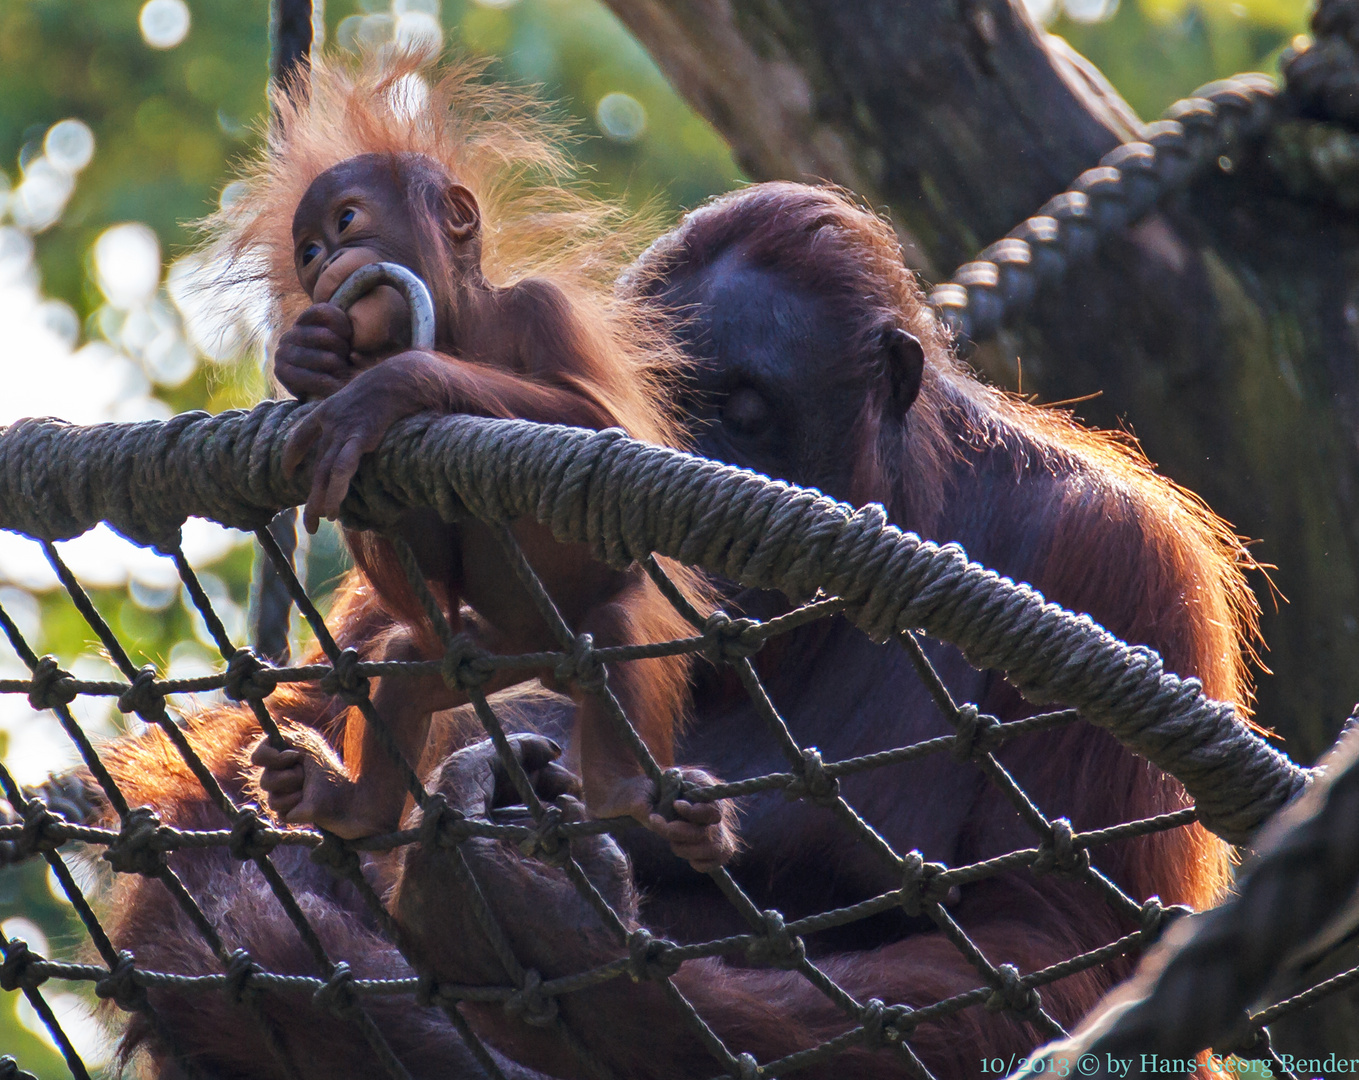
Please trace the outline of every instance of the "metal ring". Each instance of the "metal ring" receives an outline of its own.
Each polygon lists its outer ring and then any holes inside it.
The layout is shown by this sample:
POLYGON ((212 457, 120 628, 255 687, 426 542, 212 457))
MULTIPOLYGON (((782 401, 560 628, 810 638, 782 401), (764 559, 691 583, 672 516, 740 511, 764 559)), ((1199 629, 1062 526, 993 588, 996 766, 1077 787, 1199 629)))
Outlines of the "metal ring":
POLYGON ((358 300, 380 285, 390 285, 401 293, 411 312, 411 348, 432 350, 435 342, 435 316, 433 302, 427 285, 407 267, 389 262, 377 262, 364 265, 351 274, 335 291, 329 302, 345 310, 358 300))

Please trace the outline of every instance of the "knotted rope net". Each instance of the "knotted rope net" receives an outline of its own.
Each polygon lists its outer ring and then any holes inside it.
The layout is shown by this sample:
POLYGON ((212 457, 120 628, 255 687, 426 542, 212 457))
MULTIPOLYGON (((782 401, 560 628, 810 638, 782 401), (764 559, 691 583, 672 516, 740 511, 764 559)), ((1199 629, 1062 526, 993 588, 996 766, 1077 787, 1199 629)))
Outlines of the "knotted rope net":
MULTIPOLYGON (((389 1076, 408 1075, 364 1005, 377 995, 412 995, 447 1014, 490 1077, 504 1073, 458 1012, 459 1000, 501 1001, 552 1026, 595 1075, 609 1075, 554 1007, 555 999, 634 972, 663 980, 687 1023, 712 1051, 714 1076, 781 1076, 863 1043, 880 1048, 920 1075, 928 1075, 910 1048, 915 1026, 971 1008, 1013 1009, 1048 1039, 1065 1034, 1042 1007, 1044 986, 1144 947, 1172 914, 1154 898, 1130 896, 1091 864, 1089 852, 1105 844, 1201 822, 1228 840, 1243 842, 1310 779, 1191 680, 1167 672, 1153 651, 1126 645, 1093 623, 970 561, 956 545, 937 545, 888 524, 880 507, 855 508, 749 472, 603 432, 463 417, 418 417, 398 425, 360 471, 344 507, 347 524, 384 530, 406 509, 429 506, 451 521, 468 513, 498 529, 510 559, 560 637, 559 652, 499 657, 472 650, 445 625, 411 558, 408 576, 435 616, 447 652, 442 662, 366 662, 339 646, 266 528, 274 514, 306 494, 281 468, 282 442, 307 405, 269 401, 248 412, 182 415, 167 421, 76 427, 53 421, 24 421, 0 435, 0 526, 39 539, 69 598, 119 668, 120 680, 82 681, 35 652, 2 610, 0 626, 32 676, 0 681, 0 693, 27 695, 34 707, 52 710, 121 824, 115 831, 62 817, 59 790, 51 806, 21 789, 0 764, 0 786, 23 820, 0 828, 7 859, 44 858, 84 924, 101 962, 79 963, 37 956, 21 940, 1 940, 0 987, 26 995, 78 1078, 88 1073, 42 994, 47 980, 84 981, 125 1009, 142 1011, 171 1048, 177 1036, 153 1013, 148 988, 231 995, 258 1009, 259 993, 305 989, 344 1008, 389 1076), (498 988, 433 985, 417 955, 406 956, 415 978, 363 980, 327 951, 270 852, 282 844, 315 848, 357 888, 394 941, 397 928, 359 869, 356 847, 302 828, 279 829, 232 799, 185 738, 165 701, 169 695, 220 690, 249 706, 266 738, 283 739, 268 697, 279 684, 315 680, 359 707, 377 732, 385 729, 366 692, 368 676, 426 675, 435 669, 462 681, 534 825, 445 818, 411 769, 406 769, 411 795, 437 819, 440 844, 491 836, 562 869, 619 938, 621 960, 550 980, 519 963, 490 906, 479 914, 510 979, 498 988), (612 825, 567 821, 537 798, 479 681, 498 667, 585 669, 620 660, 686 652, 734 668, 788 767, 686 795, 719 800, 773 790, 830 807, 903 883, 869 900, 796 920, 760 909, 724 869, 711 875, 749 928, 739 935, 684 945, 628 930, 571 857, 571 844, 612 825), (954 733, 860 757, 831 761, 799 744, 763 687, 750 656, 764 643, 814 620, 839 616, 909 657, 954 733), (839 792, 840 777, 946 753, 977 763, 1027 823, 1033 843, 982 863, 948 867, 893 848, 839 792), (103 521, 171 561, 219 647, 223 666, 212 676, 177 680, 135 665, 53 545, 103 521), (1195 807, 1084 833, 1043 813, 994 754, 1010 740, 1075 722, 1096 724, 1183 783, 1195 807), (981 950, 942 902, 950 888, 1026 868, 1038 873, 1057 868, 1090 886, 1137 931, 1042 970, 1024 971, 981 950), (642 563, 694 627, 692 637, 625 648, 597 648, 562 621, 506 526, 526 515, 614 567, 642 563), (762 1063, 719 1038, 669 978, 690 960, 729 954, 799 972, 845 1014, 847 1032, 810 1050, 762 1063), (179 545, 179 529, 189 515, 256 532, 324 651, 327 663, 273 669, 230 638, 179 545), (918 1008, 849 993, 807 956, 802 936, 901 908, 928 916, 977 971, 976 988, 918 1008), (70 841, 100 849, 114 871, 160 879, 219 960, 219 975, 147 970, 113 945, 67 864, 70 841), (103 696, 165 732, 222 815, 219 828, 198 830, 161 825, 153 808, 131 807, 69 707, 78 695, 103 696), (229 945, 170 866, 169 854, 209 845, 256 865, 316 963, 314 977, 269 972, 229 945), (921 646, 922 634, 952 644, 975 668, 996 670, 1025 695, 1055 708, 1005 724, 952 697, 921 646), (741 586, 779 590, 802 605, 770 621, 697 614, 664 576, 655 555, 691 564, 741 586)), ((634 737, 631 743, 660 791, 676 786, 634 737)), ((387 847, 423 842, 414 830, 381 839, 387 847)), ((592 691, 608 696, 607 681, 591 680, 592 691)))

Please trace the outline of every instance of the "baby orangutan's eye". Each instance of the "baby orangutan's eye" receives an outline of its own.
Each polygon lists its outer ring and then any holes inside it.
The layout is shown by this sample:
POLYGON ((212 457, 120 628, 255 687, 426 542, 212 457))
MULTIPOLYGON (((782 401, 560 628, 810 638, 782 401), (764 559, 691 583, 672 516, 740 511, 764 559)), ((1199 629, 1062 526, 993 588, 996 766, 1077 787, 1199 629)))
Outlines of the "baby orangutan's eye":
POLYGON ((300 255, 300 265, 305 266, 309 264, 322 253, 322 247, 320 243, 313 241, 304 246, 300 255))
POLYGON ((339 216, 337 220, 338 230, 342 232, 355 220, 356 212, 354 208, 350 207, 344 209, 339 216))

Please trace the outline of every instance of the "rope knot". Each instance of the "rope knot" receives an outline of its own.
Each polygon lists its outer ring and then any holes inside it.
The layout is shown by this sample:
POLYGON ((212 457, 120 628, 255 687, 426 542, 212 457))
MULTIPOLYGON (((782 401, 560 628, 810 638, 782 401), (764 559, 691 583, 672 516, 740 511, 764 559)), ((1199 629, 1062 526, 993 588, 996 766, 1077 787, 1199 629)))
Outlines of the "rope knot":
POLYGON ((117 699, 117 708, 124 713, 135 713, 147 723, 157 723, 166 717, 166 710, 164 697, 158 686, 154 667, 148 665, 140 669, 127 688, 117 699))
POLYGON ((990 750, 994 732, 1000 722, 993 716, 982 713, 974 704, 966 703, 958 706, 953 747, 953 757, 960 762, 971 760, 976 754, 990 750))
POLYGON ((1233 1056, 1245 1060, 1268 1060, 1274 1055, 1268 1030, 1262 1026, 1249 1024, 1249 1015, 1243 1012, 1232 1035, 1213 1047, 1213 1052, 1224 1059, 1233 1056))
POLYGON ((1143 903, 1139 916, 1141 943, 1141 948, 1145 950, 1158 941, 1167 927, 1182 916, 1192 913, 1192 909, 1184 905, 1163 905, 1158 896, 1152 896, 1143 903))
POLYGON ((522 987, 512 992, 503 1004, 507 1015, 522 1018, 525 1023, 537 1027, 547 1027, 554 1023, 558 1014, 558 1005, 555 997, 543 990, 541 976, 536 969, 528 969, 525 973, 522 987))
POLYGON ((902 1005, 886 1006, 880 999, 870 998, 858 1017, 863 1028, 863 1041, 871 1050, 900 1043, 906 1036, 907 1021, 913 1010, 908 1006, 902 1005))
POLYGON ((419 841, 421 845, 429 847, 454 847, 469 835, 460 824, 466 819, 462 812, 449 806, 446 799, 441 792, 429 796, 422 810, 422 818, 419 830, 419 841))
POLYGON ((369 690, 369 680, 358 671, 358 667, 361 662, 358 652, 351 647, 345 649, 335 658, 332 669, 320 681, 321 688, 327 694, 340 697, 347 705, 358 705, 367 699, 369 690))
POLYGON ((13 843, 9 859, 17 863, 34 854, 56 850, 64 840, 60 830, 66 823, 62 818, 52 813, 40 799, 31 798, 23 810, 23 827, 20 835, 13 843))
POLYGON ((225 675, 224 693, 230 699, 236 701, 260 700, 268 696, 277 688, 277 678, 272 667, 266 663, 250 647, 241 647, 236 650, 229 659, 225 675))
POLYGON ((3 960, 0 960, 0 989, 11 992, 21 988, 26 989, 37 989, 48 977, 34 966, 45 961, 42 956, 30 950, 26 942, 18 937, 3 946, 3 960))
POLYGON ((1040 846, 1038 855, 1031 866, 1032 872, 1037 875, 1053 872, 1070 876, 1081 874, 1089 868, 1091 861, 1089 851, 1077 845, 1074 831, 1069 819, 1057 818, 1051 824, 1050 837, 1040 846))
POLYGON ((733 663, 749 658, 762 648, 765 640, 754 632, 759 625, 756 621, 746 618, 734 619, 724 611, 715 611, 706 621, 702 633, 704 640, 702 650, 705 656, 714 663, 722 662, 733 663))
POLYGON ((56 657, 45 655, 39 659, 32 673, 28 700, 34 711, 42 711, 68 704, 77 696, 74 676, 60 667, 56 657))
POLYGON ((441 662, 441 674, 446 684, 463 690, 474 689, 485 684, 495 672, 485 653, 466 633, 459 633, 449 642, 441 662))
POLYGON ((668 940, 656 938, 646 928, 639 928, 628 937, 629 959, 629 975, 635 983, 644 980, 661 981, 677 973, 681 965, 681 960, 674 956, 676 946, 668 940))
POLYGON ((863 1028, 863 1041, 870 1049, 875 1049, 883 1045, 883 1014, 885 1010, 884 1002, 877 998, 870 998, 865 1004, 859 1016, 860 1022, 863 1028))
POLYGON ((765 1075, 754 1056, 747 1052, 743 1052, 735 1058, 738 1070, 738 1080, 760 1080, 765 1075))
POLYGON ((244 804, 236 815, 228 841, 228 849, 232 857, 240 861, 253 860, 266 857, 279 843, 279 837, 270 834, 264 822, 260 819, 257 807, 250 804, 244 804))
POLYGON ((666 820, 674 820, 674 802, 685 795, 686 785, 682 771, 674 766, 663 771, 655 798, 655 810, 666 820))
POLYGON ((805 944, 799 936, 794 935, 787 929, 782 914, 774 909, 762 912, 763 933, 750 942, 746 949, 747 957, 752 963, 768 966, 792 969, 800 965, 806 955, 805 944))
POLYGON ((1040 1007, 1040 997, 1035 989, 1025 986, 1018 970, 1013 964, 1000 964, 996 970, 996 984, 985 1003, 986 1010, 994 1012, 1005 1010, 1014 1011, 1021 1019, 1030 1019, 1036 1016, 1040 1007))
POLYGON ((547 805, 532 834, 519 844, 519 849, 524 856, 534 858, 549 866, 559 868, 565 865, 571 856, 569 842, 560 829, 565 822, 565 816, 561 808, 555 805, 547 805))
POLYGON ((421 1007, 429 1007, 433 1005, 439 1000, 441 992, 441 986, 432 974, 425 973, 418 976, 415 1000, 417 1005, 421 1007))
POLYGON ((817 805, 826 806, 833 805, 839 796, 839 779, 828 774, 819 751, 815 746, 801 750, 802 759, 799 777, 787 786, 784 791, 785 797, 791 800, 805 796, 817 805))
POLYGON ((606 677, 604 666, 595 655, 593 636, 587 632, 575 636, 570 651, 565 654, 556 666, 554 673, 558 683, 574 682, 583 689, 594 690, 604 686, 606 677))
POLYGON ((118 952, 118 959, 108 974, 99 979, 95 985, 96 995, 101 999, 112 1000, 117 1007, 127 1012, 141 1011, 147 1007, 146 989, 135 981, 136 969, 133 955, 126 950, 118 952))
POLYGON ((326 1011, 339 1018, 344 1018, 352 1014, 356 1006, 356 994, 353 984, 354 976, 347 962, 341 961, 336 963, 330 976, 323 985, 316 990, 313 996, 313 1003, 319 1009, 326 1011))
POLYGON ((254 962, 247 950, 237 949, 229 955, 226 976, 225 988, 230 1000, 238 1004, 243 1002, 247 993, 253 996, 258 992, 256 988, 248 987, 249 980, 257 973, 264 970, 254 962))
POLYGON ((314 863, 323 866, 338 877, 349 878, 361 872, 359 856, 337 835, 327 832, 322 832, 322 842, 311 851, 310 858, 314 863))
POLYGON ((909 917, 919 917, 926 913, 926 908, 942 902, 949 897, 950 887, 937 878, 948 869, 943 864, 926 862, 919 850, 912 850, 903 857, 903 873, 900 906, 909 917))
POLYGON ((444 984, 439 983, 432 974, 425 974, 418 977, 415 999, 417 1004, 423 1007, 438 1005, 445 1007, 456 1007, 458 1000, 452 988, 444 984))
POLYGON ((149 877, 157 877, 166 867, 165 853, 166 849, 158 817, 152 807, 142 806, 131 810, 123 821, 118 835, 102 855, 118 873, 134 873, 149 877))

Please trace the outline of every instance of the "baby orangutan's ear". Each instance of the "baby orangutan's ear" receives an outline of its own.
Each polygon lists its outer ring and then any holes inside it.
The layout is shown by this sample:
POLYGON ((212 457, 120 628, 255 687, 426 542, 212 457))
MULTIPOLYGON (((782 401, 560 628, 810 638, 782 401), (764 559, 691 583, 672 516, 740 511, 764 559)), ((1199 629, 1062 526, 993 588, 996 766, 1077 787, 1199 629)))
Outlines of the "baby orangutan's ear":
POLYGON ((478 235, 480 228, 480 212, 476 198, 470 190, 461 184, 452 183, 444 190, 443 205, 443 227, 447 236, 456 243, 464 243, 478 235))

